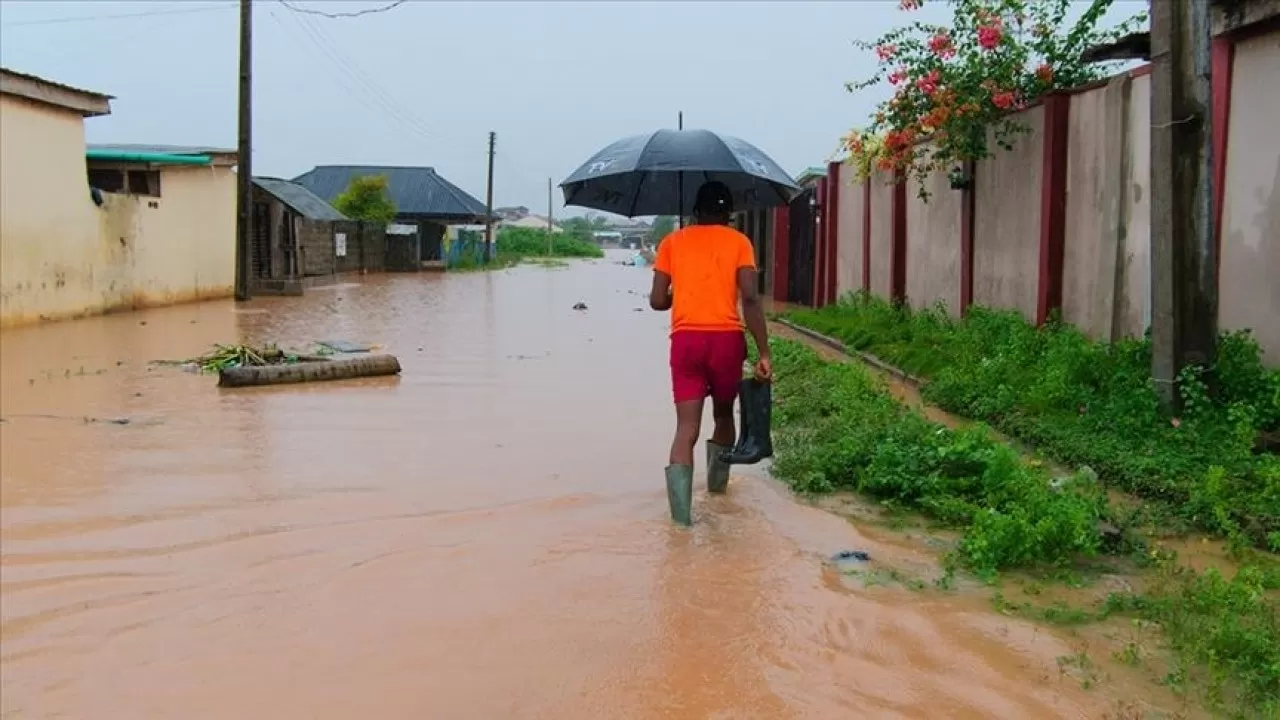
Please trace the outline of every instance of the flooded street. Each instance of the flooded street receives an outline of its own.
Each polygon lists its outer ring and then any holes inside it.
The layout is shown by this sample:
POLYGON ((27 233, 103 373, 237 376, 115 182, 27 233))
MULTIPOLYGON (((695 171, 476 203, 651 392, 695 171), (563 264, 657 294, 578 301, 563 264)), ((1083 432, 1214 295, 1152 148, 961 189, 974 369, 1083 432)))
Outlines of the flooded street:
POLYGON ((929 562, 909 547, 857 529, 839 517, 797 503, 757 469, 735 478, 726 497, 696 496, 693 531, 670 527, 662 476, 672 425, 664 315, 644 309, 649 272, 601 261, 560 269, 526 266, 495 273, 369 277, 295 297, 209 303, 6 331, 0 343, 0 500, 0 627, 3 716, 17 718, 1102 718, 1125 688, 1087 689, 1059 672, 1056 659, 1076 650, 1045 629, 994 614, 986 598, 854 585, 825 561, 835 550, 866 549, 875 561, 929 562), (336 339, 376 343, 402 360, 400 378, 220 392, 214 379, 148 363, 200 354, 214 342, 276 342, 289 347, 336 339))

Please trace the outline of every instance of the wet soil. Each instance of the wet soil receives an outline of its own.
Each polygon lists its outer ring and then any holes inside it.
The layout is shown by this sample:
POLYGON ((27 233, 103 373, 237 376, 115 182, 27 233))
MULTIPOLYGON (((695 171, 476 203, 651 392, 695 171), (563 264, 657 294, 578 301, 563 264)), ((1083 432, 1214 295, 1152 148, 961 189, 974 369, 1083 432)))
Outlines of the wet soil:
POLYGON ((1143 678, 1113 672, 1104 683, 1087 683, 1062 667, 1081 652, 1076 637, 993 610, 988 593, 964 588, 945 592, 867 578, 930 577, 939 551, 923 539, 801 503, 756 469, 735 476, 727 497, 697 496, 692 531, 670 527, 661 477, 671 426, 664 315, 643 310, 649 273, 605 260, 555 269, 521 266, 489 274, 373 276, 291 297, 200 304, 6 331, 0 339, 0 708, 3 717, 134 718, 1081 718, 1134 717, 1123 703, 1139 698, 1175 711, 1143 678), (402 360, 399 378, 219 391, 215 378, 155 367, 150 360, 196 356, 217 341, 300 346, 332 337, 377 344, 402 360), (828 557, 845 548, 869 552, 867 567, 836 567, 828 557))

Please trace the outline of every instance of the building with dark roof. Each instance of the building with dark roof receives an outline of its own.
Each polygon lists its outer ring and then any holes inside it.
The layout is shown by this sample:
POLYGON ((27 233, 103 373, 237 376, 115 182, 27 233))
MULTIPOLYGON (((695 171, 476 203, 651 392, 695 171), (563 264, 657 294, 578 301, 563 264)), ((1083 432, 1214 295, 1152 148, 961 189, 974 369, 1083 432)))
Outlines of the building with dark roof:
POLYGON ((488 215, 486 205, 441 176, 431 167, 344 165, 320 165, 293 180, 331 204, 357 177, 380 176, 387 178, 389 195, 397 210, 396 221, 389 229, 386 252, 387 269, 403 271, 443 267, 443 240, 448 225, 483 223, 488 215))

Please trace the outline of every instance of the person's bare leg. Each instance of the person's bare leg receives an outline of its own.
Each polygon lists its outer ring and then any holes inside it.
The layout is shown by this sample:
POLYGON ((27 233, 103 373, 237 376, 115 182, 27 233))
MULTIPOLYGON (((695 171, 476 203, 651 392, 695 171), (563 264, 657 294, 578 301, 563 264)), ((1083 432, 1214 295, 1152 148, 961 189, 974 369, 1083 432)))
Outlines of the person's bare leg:
POLYGON ((725 447, 732 447, 736 439, 736 433, 734 413, 735 398, 730 398, 726 400, 719 400, 713 399, 712 408, 714 428, 710 441, 716 444, 725 447))
POLYGON ((699 399, 691 401, 676 403, 676 430, 670 451, 669 464, 675 465, 694 466, 694 451, 700 432, 705 399, 699 399))

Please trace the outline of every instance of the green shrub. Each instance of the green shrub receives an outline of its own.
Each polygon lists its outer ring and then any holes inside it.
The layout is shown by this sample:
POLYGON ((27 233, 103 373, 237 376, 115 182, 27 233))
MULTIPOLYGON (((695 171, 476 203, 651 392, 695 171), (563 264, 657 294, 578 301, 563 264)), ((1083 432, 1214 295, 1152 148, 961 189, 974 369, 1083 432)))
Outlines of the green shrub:
POLYGON ((1149 373, 1151 356, 1149 340, 1126 340, 1111 344, 1092 341, 1071 327, 1057 322, 1041 329, 1029 325, 1016 313, 973 308, 962 321, 949 317, 941 307, 914 311, 862 295, 825 308, 788 313, 790 320, 844 342, 852 350, 865 351, 928 380, 922 394, 930 402, 953 413, 987 422, 1004 432, 1031 443, 1059 462, 1090 466, 1108 484, 1169 505, 1195 527, 1259 547, 1280 550, 1280 457, 1252 452, 1257 433, 1280 425, 1280 373, 1262 367, 1257 344, 1245 333, 1224 334, 1215 375, 1221 392, 1212 401, 1198 371, 1185 372, 1179 385, 1187 407, 1179 419, 1163 415, 1149 373))
POLYGON ((543 229, 519 227, 502 228, 497 234, 496 245, 498 253, 525 257, 603 258, 603 250, 594 243, 567 232, 551 233, 543 229), (550 234, 550 244, 547 243, 550 234))
POLYGON ((1064 563, 1098 551, 1098 523, 1106 503, 1099 487, 1085 477, 1054 484, 1044 470, 1025 463, 1017 453, 979 426, 956 431, 932 422, 898 403, 881 383, 856 364, 823 362, 812 350, 799 343, 774 338, 771 343, 777 377, 775 419, 778 436, 774 472, 802 492, 822 492, 847 488, 895 506, 917 510, 966 532, 955 553, 960 563, 986 577, 1003 568, 1064 563))

